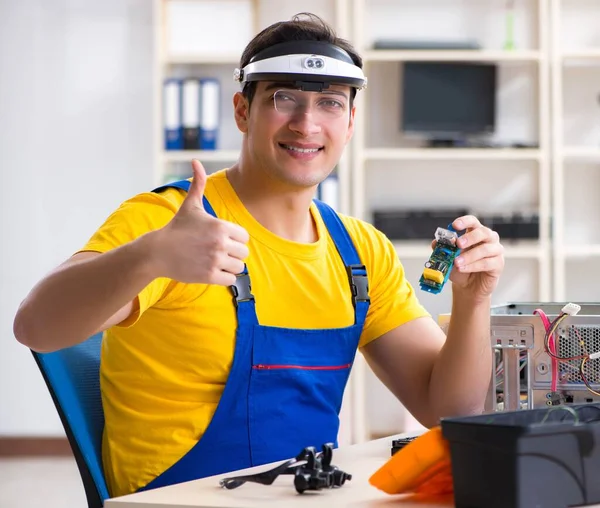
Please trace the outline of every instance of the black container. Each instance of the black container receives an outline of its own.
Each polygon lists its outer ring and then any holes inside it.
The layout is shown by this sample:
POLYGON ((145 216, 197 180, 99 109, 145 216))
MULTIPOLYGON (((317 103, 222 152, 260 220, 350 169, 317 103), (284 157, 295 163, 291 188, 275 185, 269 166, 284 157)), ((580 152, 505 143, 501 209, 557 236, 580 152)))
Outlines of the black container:
POLYGON ((536 214, 526 215, 517 212, 507 215, 503 215, 483 216, 479 217, 482 224, 496 231, 499 235, 501 240, 539 239, 539 216, 536 214))
POLYGON ((547 408, 495 413, 467 417, 442 419, 442 433, 450 446, 456 508, 562 508, 600 503, 600 404, 580 404, 547 408))
POLYGON ((398 210, 376 211, 373 214, 373 225, 391 240, 433 240, 436 229, 439 227, 445 228, 457 218, 467 214, 469 210, 458 208, 456 209, 406 210, 398 210))

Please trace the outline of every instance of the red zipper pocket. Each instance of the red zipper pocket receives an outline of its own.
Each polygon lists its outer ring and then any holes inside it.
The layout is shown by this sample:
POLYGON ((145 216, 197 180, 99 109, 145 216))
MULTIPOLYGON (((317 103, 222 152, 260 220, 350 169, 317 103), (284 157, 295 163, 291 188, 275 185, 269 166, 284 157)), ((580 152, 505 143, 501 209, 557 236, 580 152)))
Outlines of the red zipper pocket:
POLYGON ((336 366, 311 366, 289 365, 266 365, 260 364, 258 365, 253 365, 252 369, 263 370, 277 370, 286 369, 309 370, 341 370, 350 368, 352 364, 347 364, 336 366))

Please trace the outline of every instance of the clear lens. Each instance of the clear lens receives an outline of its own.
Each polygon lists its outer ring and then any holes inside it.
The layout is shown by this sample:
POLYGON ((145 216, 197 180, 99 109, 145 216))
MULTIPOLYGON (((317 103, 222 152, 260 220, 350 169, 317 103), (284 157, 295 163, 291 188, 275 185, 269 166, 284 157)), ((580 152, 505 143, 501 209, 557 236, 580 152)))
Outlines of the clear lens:
POLYGON ((328 92, 305 92, 297 90, 278 90, 274 95, 274 106, 277 112, 287 116, 302 115, 309 111, 314 115, 323 120, 340 118, 348 111, 347 98, 336 93, 328 92))

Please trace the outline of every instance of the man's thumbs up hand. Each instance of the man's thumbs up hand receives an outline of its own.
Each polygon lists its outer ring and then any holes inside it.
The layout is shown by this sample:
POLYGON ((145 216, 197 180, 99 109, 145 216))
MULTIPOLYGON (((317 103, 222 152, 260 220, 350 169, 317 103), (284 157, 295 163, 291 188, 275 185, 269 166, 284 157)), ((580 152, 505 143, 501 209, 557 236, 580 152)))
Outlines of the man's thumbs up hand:
POLYGON ((213 217, 206 212, 203 205, 203 199, 207 178, 205 170, 199 161, 192 160, 193 180, 187 195, 176 215, 166 226, 156 231, 155 254, 161 275, 181 282, 227 285, 233 285, 237 274, 244 270, 244 259, 250 254, 247 245, 249 238, 247 231, 238 225, 213 217))
POLYGON ((204 211, 203 200, 207 177, 206 172, 202 164, 197 159, 193 159, 192 162, 193 178, 187 195, 180 208, 190 208, 188 207, 198 208, 204 211))

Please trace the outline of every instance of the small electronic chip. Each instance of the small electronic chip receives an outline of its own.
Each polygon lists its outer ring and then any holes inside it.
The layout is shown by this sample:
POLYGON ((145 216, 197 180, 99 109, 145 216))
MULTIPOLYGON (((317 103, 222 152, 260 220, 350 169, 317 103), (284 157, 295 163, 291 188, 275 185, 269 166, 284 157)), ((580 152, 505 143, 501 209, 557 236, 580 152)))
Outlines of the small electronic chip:
POLYGON ((425 264, 425 268, 419 282, 421 289, 434 294, 440 293, 449 277, 454 263, 455 258, 459 255, 460 251, 457 245, 458 234, 450 224, 447 229, 441 228, 437 228, 435 234, 436 244, 431 254, 429 259, 425 264))

